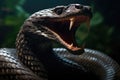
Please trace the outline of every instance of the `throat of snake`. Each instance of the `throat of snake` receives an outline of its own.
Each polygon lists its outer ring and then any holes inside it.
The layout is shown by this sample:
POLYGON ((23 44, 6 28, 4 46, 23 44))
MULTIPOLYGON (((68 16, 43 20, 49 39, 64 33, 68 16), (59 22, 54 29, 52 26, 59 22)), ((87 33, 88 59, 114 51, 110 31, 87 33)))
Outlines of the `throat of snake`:
POLYGON ((79 47, 77 43, 75 37, 75 35, 77 28, 81 25, 79 24, 86 23, 89 28, 89 25, 90 21, 89 17, 85 16, 76 16, 74 17, 62 19, 58 19, 52 20, 50 21, 52 26, 47 27, 46 29, 54 34, 59 42, 63 45, 68 49, 71 51, 77 51, 83 49, 83 47, 79 47))
MULTIPOLYGON (((35 36, 32 34, 26 34, 22 31, 25 29, 21 29, 21 30, 18 35, 16 41, 16 45, 18 57, 20 61, 22 61, 23 64, 28 67, 36 74, 39 76, 41 76, 41 72, 47 73, 46 72, 44 69, 43 65, 40 61, 41 57, 39 60, 39 53, 41 53, 41 54, 46 52, 50 52, 50 46, 49 48, 50 43, 47 47, 47 44, 46 47, 44 47, 45 43, 40 41, 41 43, 38 44, 38 41, 40 40, 36 40, 36 36, 35 36), (34 38, 30 38, 33 37, 34 36, 34 38), (43 68, 43 70, 40 69, 43 68), (39 45, 40 44, 42 45, 39 45)), ((48 41, 43 40, 43 41, 48 42, 48 41)), ((43 59, 43 56, 42 57, 43 59)))

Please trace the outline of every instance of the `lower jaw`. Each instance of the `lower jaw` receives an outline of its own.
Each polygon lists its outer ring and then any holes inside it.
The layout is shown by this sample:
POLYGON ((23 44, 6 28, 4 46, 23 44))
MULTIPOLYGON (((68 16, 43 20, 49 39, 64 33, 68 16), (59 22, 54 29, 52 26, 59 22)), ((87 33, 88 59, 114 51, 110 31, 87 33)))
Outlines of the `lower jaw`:
POLYGON ((69 45, 69 44, 64 45, 70 50, 73 51, 77 51, 83 48, 80 48, 76 46, 76 47, 72 45, 74 44, 69 45))

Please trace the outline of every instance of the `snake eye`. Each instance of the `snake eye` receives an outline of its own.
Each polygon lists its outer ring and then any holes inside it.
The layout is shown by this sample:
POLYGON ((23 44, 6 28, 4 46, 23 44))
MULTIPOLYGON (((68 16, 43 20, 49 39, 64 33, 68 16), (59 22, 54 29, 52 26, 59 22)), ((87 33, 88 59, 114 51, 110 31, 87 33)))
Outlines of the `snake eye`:
POLYGON ((57 14, 59 15, 63 13, 64 9, 64 7, 56 7, 53 11, 57 14))

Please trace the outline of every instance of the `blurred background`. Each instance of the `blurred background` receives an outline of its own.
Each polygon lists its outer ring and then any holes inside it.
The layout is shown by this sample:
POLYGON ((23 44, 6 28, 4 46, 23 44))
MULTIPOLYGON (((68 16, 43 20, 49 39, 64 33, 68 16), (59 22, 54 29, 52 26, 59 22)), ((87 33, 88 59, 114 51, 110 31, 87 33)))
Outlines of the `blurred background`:
POLYGON ((120 8, 118 0, 0 0, 0 48, 7 47, 12 48, 10 47, 15 47, 15 42, 17 34, 21 26, 26 18, 33 13, 42 9, 53 7, 59 5, 67 5, 73 3, 77 3, 86 5, 90 5, 92 8, 93 13, 93 17, 91 21, 89 33, 85 28, 87 26, 83 24, 82 27, 79 28, 76 34, 76 37, 78 44, 83 44, 85 41, 85 46, 86 48, 95 49, 105 53, 113 58, 119 63, 120 63, 120 24, 120 8))

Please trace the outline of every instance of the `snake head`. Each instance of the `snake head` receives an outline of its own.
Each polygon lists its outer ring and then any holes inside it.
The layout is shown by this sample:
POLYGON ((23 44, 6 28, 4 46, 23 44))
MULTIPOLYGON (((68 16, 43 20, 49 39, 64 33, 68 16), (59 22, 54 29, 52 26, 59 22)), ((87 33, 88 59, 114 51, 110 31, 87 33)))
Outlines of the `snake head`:
POLYGON ((34 26, 37 26, 36 34, 37 32, 38 34, 50 39, 54 40, 60 43, 65 46, 65 47, 71 51, 77 51, 83 49, 79 47, 78 46, 75 39, 75 33, 77 29, 80 25, 81 24, 85 22, 89 25, 90 19, 92 17, 91 8, 89 6, 85 6, 80 4, 71 4, 67 6, 57 6, 53 8, 47 9, 42 10, 37 12, 31 16, 30 17, 29 19, 31 19, 34 26))

